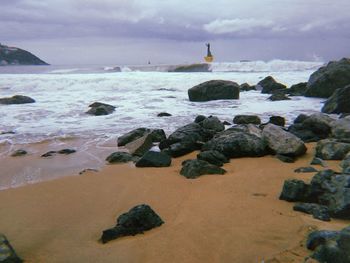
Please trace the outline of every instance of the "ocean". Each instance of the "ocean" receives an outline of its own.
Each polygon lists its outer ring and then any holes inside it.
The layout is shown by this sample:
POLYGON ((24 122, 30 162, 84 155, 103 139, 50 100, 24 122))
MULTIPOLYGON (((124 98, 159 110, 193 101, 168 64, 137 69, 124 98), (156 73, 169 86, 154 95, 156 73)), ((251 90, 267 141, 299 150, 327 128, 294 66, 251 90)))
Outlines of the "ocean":
MULTIPOLYGON (((284 116, 289 124, 301 113, 310 114, 317 112, 322 108, 323 100, 317 98, 295 97, 288 101, 278 101, 274 102, 267 100, 269 94, 262 94, 258 91, 240 92, 240 100, 223 100, 204 102, 192 102, 188 100, 187 90, 192 87, 205 81, 216 79, 236 81, 238 84, 247 83, 252 85, 269 75, 288 87, 299 82, 306 82, 311 74, 321 66, 323 62, 290 61, 274 60, 269 62, 252 61, 225 63, 211 63, 212 72, 198 73, 175 73, 167 72, 171 65, 119 66, 122 72, 117 72, 117 66, 19 66, 0 67, 0 98, 16 95, 25 95, 34 98, 37 103, 18 105, 0 105, 0 151, 0 158, 9 155, 15 149, 24 148, 29 144, 50 140, 56 140, 74 138, 82 139, 85 143, 99 145, 106 142, 115 141, 117 137, 133 129, 141 127, 164 129, 167 135, 179 127, 192 122, 197 115, 216 116, 223 121, 231 122, 234 116, 240 114, 257 114, 264 122, 274 115, 284 116), (97 101, 113 105, 117 108, 114 113, 104 116, 91 116, 86 114, 90 104, 97 101), (171 117, 156 117, 159 112, 171 113, 171 117)), ((24 175, 31 179, 0 182, 0 188, 12 187, 37 180, 32 176, 24 175)), ((98 156, 97 166, 103 165, 105 156, 98 156)))

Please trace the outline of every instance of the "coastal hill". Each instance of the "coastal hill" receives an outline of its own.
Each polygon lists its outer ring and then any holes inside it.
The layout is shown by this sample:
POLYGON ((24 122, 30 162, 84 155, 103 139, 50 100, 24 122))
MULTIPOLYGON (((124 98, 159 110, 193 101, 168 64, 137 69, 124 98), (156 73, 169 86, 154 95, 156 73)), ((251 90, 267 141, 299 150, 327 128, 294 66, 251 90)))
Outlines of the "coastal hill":
POLYGON ((25 50, 14 47, 10 47, 5 45, 0 44, 0 66, 13 65, 48 65, 48 64, 31 53, 25 50))

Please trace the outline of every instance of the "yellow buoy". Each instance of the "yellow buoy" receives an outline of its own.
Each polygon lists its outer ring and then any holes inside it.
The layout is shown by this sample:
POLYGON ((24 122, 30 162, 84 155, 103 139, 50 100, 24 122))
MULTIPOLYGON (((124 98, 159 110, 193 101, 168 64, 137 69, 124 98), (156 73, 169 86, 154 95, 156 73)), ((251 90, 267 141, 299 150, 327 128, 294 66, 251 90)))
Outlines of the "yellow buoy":
POLYGON ((206 43, 207 49, 207 56, 204 57, 205 61, 208 62, 212 62, 214 58, 212 55, 211 51, 210 50, 210 43, 206 43))
POLYGON ((203 58, 206 60, 204 61, 208 62, 212 62, 214 58, 213 56, 207 56, 203 58))

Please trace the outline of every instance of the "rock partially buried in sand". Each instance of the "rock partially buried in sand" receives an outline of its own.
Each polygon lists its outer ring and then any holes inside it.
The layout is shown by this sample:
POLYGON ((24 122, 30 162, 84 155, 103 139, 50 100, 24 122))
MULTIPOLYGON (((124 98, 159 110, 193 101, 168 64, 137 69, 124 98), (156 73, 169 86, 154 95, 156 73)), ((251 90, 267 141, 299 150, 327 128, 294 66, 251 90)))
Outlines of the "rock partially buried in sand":
POLYGON ((202 160, 194 159, 196 160, 188 160, 183 162, 183 166, 180 172, 180 174, 184 176, 189 179, 194 179, 202 175, 217 174, 225 174, 226 170, 202 160))
POLYGON ((106 115, 110 114, 114 112, 116 107, 111 105, 99 102, 95 102, 88 107, 92 108, 86 112, 88 114, 97 116, 106 115))
POLYGON ((0 98, 0 104, 21 104, 34 103, 35 101, 35 100, 27 96, 20 95, 16 95, 12 97, 2 98, 0 98))
POLYGON ((197 155, 197 159, 206 161, 214 165, 219 166, 223 166, 224 163, 228 163, 229 161, 226 157, 226 156, 219 152, 214 150, 213 151, 209 150, 211 151, 205 151, 201 152, 197 155))
POLYGON ((125 236, 133 236, 135 235, 162 225, 164 223, 162 219, 155 213, 149 205, 143 204, 134 207, 126 213, 123 214, 118 217, 116 226, 112 228, 103 231, 101 239, 102 243, 106 243, 117 238, 125 236))
POLYGON ((294 204, 293 210, 296 211, 302 212, 313 215, 314 218, 317 219, 324 221, 330 221, 330 216, 328 207, 326 206, 321 205, 312 203, 299 203, 295 205, 294 204))
POLYGON ((296 173, 305 173, 318 172, 315 168, 311 167, 300 167, 296 169, 293 171, 296 173))
POLYGON ((136 167, 167 167, 171 165, 171 157, 165 153, 152 151, 149 151, 143 155, 136 163, 136 167))
POLYGON ((23 262, 22 259, 19 258, 11 245, 7 239, 6 236, 0 233, 0 263, 19 263, 23 262))
POLYGON ((293 202, 304 201, 307 199, 309 186, 302 181, 301 180, 291 179, 292 180, 287 180, 284 182, 283 189, 281 193, 279 198, 280 200, 284 200, 289 202, 293 202))
POLYGON ((324 160, 340 160, 344 159, 348 152, 350 152, 350 143, 347 143, 339 142, 333 139, 326 139, 318 142, 316 146, 316 151, 315 156, 324 160))
POLYGON ((50 151, 40 156, 43 157, 51 157, 57 154, 61 154, 68 155, 76 152, 76 150, 72 149, 61 149, 63 150, 55 151, 50 151))
POLYGON ((23 150, 24 149, 21 149, 17 150, 10 155, 13 157, 23 156, 27 154, 27 151, 23 150))
POLYGON ((124 163, 129 162, 133 160, 133 156, 131 154, 124 152, 115 152, 111 154, 106 158, 106 160, 107 162, 112 164, 115 163, 124 163))

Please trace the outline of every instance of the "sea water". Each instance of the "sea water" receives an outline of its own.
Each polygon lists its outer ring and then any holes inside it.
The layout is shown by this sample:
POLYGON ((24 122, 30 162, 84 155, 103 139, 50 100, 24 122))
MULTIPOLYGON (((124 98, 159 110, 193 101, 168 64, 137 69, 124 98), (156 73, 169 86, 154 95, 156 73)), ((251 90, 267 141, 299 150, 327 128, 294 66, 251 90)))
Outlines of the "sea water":
MULTIPOLYGON (((23 145, 56 138, 83 138, 86 142, 98 144, 102 141, 114 140, 119 136, 133 129, 141 127, 164 129, 167 135, 179 127, 192 122, 197 115, 216 116, 221 120, 231 122, 235 115, 242 114, 251 114, 258 115, 264 123, 273 115, 284 116, 289 124, 301 113, 310 114, 320 111, 323 103, 323 99, 300 97, 293 97, 286 101, 271 101, 267 99, 270 95, 256 91, 240 92, 240 100, 220 100, 205 102, 191 102, 188 98, 188 89, 205 81, 216 79, 235 81, 239 84, 246 83, 253 85, 267 76, 272 76, 279 82, 284 84, 288 87, 294 84, 307 81, 311 73, 321 66, 323 62, 308 62, 275 60, 268 62, 256 61, 228 63, 212 63, 211 68, 212 72, 198 73, 172 73, 167 71, 171 65, 123 66, 84 67, 80 66, 70 67, 65 66, 57 67, 50 66, 34 67, 0 67, 0 97, 9 97, 15 95, 24 95, 32 97, 36 102, 31 104, 13 105, 0 105, 0 134, 0 145, 23 145), (89 105, 94 102, 101 102, 113 105, 117 108, 112 114, 103 116, 93 116, 86 114, 89 105), (156 117, 159 112, 171 113, 171 117, 156 117)), ((0 156, 9 155, 13 147, 3 147, 0 156)))

